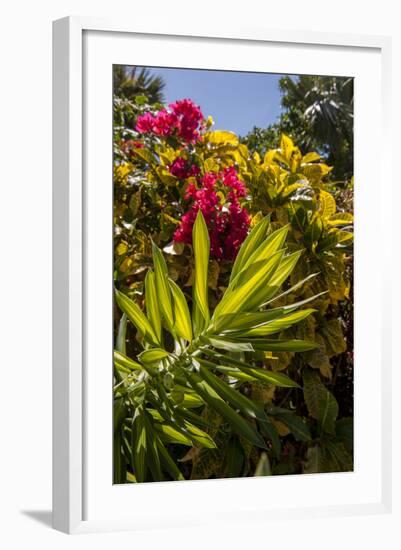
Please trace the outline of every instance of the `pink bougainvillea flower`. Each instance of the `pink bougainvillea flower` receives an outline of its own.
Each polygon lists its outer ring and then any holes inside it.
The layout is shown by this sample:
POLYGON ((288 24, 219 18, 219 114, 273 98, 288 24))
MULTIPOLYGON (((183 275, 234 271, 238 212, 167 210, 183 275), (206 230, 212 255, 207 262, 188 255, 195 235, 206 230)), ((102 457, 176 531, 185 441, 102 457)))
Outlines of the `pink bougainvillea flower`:
POLYGON ((155 134, 166 137, 172 135, 178 126, 178 120, 175 114, 171 113, 166 110, 163 110, 158 112, 155 118, 153 126, 153 130, 155 134))
POLYGON ((185 159, 181 157, 177 157, 169 167, 170 173, 179 179, 185 180, 190 177, 194 177, 198 176, 200 172, 200 168, 196 164, 190 165, 185 159))
POLYGON ((192 181, 188 185, 186 189, 185 200, 192 201, 189 210, 182 216, 180 225, 174 235, 174 241, 192 244, 192 230, 198 210, 201 210, 208 228, 210 240, 210 252, 212 258, 233 260, 236 256, 239 248, 247 236, 250 220, 247 210, 241 205, 240 200, 246 196, 246 188, 243 182, 239 179, 235 168, 229 167, 218 173, 207 173, 198 181, 199 186, 192 181))
POLYGON ((138 117, 137 120, 135 129, 140 133, 145 133, 152 132, 155 120, 155 118, 152 114, 148 112, 138 117))
POLYGON ((199 107, 189 99, 183 99, 170 104, 168 109, 163 109, 154 115, 147 113, 138 117, 135 128, 140 133, 153 133, 162 137, 176 136, 189 143, 195 143, 200 135, 200 131, 204 129, 203 115, 199 107))
POLYGON ((188 142, 195 142, 199 136, 199 130, 204 118, 200 108, 190 99, 184 99, 175 102, 169 105, 170 109, 177 117, 179 126, 178 127, 178 136, 188 142))

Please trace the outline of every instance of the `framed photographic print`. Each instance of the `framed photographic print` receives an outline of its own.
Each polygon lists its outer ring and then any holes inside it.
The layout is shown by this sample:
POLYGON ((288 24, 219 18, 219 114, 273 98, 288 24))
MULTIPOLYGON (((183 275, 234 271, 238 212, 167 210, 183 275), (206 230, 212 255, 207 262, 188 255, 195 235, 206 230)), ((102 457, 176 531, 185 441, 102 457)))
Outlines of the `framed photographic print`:
POLYGON ((387 253, 382 244, 387 224, 381 200, 391 192, 384 156, 389 120, 389 39, 271 31, 206 32, 150 29, 84 18, 68 18, 54 22, 54 328, 54 527, 67 532, 198 524, 210 521, 262 521, 264 517, 299 517, 316 514, 345 514, 388 511, 390 504, 390 435, 388 431, 390 363, 384 319, 387 253))

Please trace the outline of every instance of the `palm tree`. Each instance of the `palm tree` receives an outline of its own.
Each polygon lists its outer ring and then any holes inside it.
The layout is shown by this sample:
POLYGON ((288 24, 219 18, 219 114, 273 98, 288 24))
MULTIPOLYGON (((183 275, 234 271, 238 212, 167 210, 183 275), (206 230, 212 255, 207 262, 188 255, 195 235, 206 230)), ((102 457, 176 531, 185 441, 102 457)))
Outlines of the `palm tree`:
POLYGON ((280 87, 283 94, 282 103, 285 110, 282 116, 281 123, 283 130, 292 135, 304 150, 320 150, 327 158, 328 162, 334 165, 336 174, 346 179, 352 175, 353 171, 353 78, 318 76, 301 76, 295 79, 291 77, 283 77, 280 82, 280 87))
POLYGON ((143 94, 147 96, 149 103, 162 103, 164 99, 163 90, 165 86, 165 82, 161 76, 153 75, 149 69, 150 68, 133 66, 115 65, 113 69, 113 88, 115 96, 123 97, 127 99, 131 99, 135 96, 143 94))

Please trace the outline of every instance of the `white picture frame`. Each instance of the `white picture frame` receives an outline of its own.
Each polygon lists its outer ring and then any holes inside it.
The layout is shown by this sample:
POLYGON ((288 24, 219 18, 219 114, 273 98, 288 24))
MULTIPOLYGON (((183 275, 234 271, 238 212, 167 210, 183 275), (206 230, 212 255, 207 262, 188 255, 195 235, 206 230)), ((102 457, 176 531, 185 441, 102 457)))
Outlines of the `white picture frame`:
MULTIPOLYGON (((88 51, 85 34, 108 36, 108 52, 112 40, 128 40, 137 36, 147 41, 175 37, 189 47, 195 42, 223 43, 262 47, 266 44, 313 50, 320 47, 337 49, 350 56, 362 51, 373 52, 380 67, 380 93, 375 96, 375 109, 383 150, 378 153, 378 194, 391 193, 389 169, 382 156, 390 127, 391 43, 389 38, 383 37, 255 29, 191 30, 150 28, 145 24, 77 17, 69 17, 54 22, 53 45, 53 345, 53 528, 69 533, 105 530, 147 528, 156 522, 147 511, 149 498, 168 499, 174 492, 176 501, 193 491, 201 500, 212 494, 215 486, 230 495, 240 487, 244 495, 256 490, 255 480, 231 480, 222 482, 185 482, 158 484, 144 484, 139 488, 144 504, 141 514, 120 518, 113 511, 113 504, 106 494, 96 493, 96 499, 105 500, 96 517, 87 517, 88 502, 91 486, 87 455, 91 453, 88 433, 91 429, 91 413, 88 404, 86 361, 88 336, 87 320, 92 302, 86 298, 88 291, 84 271, 88 266, 86 232, 90 233, 88 210, 85 205, 87 198, 84 182, 86 177, 85 156, 90 155, 84 137, 85 123, 85 79, 84 60, 104 58, 94 51, 103 47, 94 40, 88 51)), ((314 506, 311 502, 304 506, 270 508, 270 517, 309 517, 313 515, 338 515, 389 512, 391 508, 391 367, 389 333, 378 319, 380 333, 376 357, 380 358, 379 394, 372 397, 379 413, 380 423, 374 428, 381 441, 374 468, 377 475, 376 499, 366 494, 362 500, 338 496, 336 501, 314 506)), ((199 517, 193 512, 181 516, 176 525, 188 525, 213 519, 199 517)), ((381 290, 389 286, 389 268, 374 273, 381 290)), ((250 520, 263 521, 264 506, 256 504, 246 517, 250 520)), ((389 311, 391 298, 387 292, 385 300, 380 294, 377 304, 381 311, 389 311)), ((387 222, 383 211, 379 210, 380 223, 378 239, 385 232, 387 222)), ((312 487, 314 476, 287 476, 302 478, 303 489, 312 487)), ((383 267, 389 266, 389 249, 382 251, 383 267)), ((158 518, 156 525, 170 525, 171 518, 167 515, 163 520, 158 518)), ((235 521, 235 505, 230 511, 230 521, 235 521)), ((244 515, 238 508, 238 519, 244 520, 244 515)), ((362 397, 369 389, 359 388, 362 397)), ((109 196, 105 196, 103 204, 106 209, 109 196)), ((111 484, 111 471, 108 482, 106 477, 102 482, 111 484)), ((110 413, 105 405, 105 416, 110 413)), ((224 513, 219 519, 227 519, 224 513)))

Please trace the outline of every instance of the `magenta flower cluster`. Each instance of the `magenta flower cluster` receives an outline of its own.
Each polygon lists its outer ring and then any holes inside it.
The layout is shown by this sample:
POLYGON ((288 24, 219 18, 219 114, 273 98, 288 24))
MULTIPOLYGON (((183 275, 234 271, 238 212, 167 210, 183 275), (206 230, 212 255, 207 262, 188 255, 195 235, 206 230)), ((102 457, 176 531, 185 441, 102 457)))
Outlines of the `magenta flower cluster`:
POLYGON ((219 260, 223 259, 232 260, 236 257, 238 250, 247 235, 250 222, 248 211, 241 204, 240 200, 246 196, 246 188, 244 184, 238 177, 237 172, 234 167, 229 167, 218 173, 209 172, 199 179, 197 185, 193 182, 189 183, 186 189, 185 199, 192 203, 189 209, 182 217, 179 228, 175 231, 174 238, 175 242, 192 243, 192 230, 198 211, 201 210, 208 228, 210 240, 210 256, 219 260))
POLYGON ((175 102, 169 105, 169 109, 162 109, 154 115, 148 112, 138 117, 136 125, 136 129, 140 134, 148 133, 152 133, 162 137, 176 136, 189 143, 195 143, 199 138, 201 129, 202 129, 204 117, 199 107, 189 99, 183 99, 175 102))
POLYGON ((197 177, 200 172, 200 168, 195 164, 190 165, 185 159, 181 157, 177 157, 169 167, 170 173, 179 179, 184 180, 190 177, 197 177))

